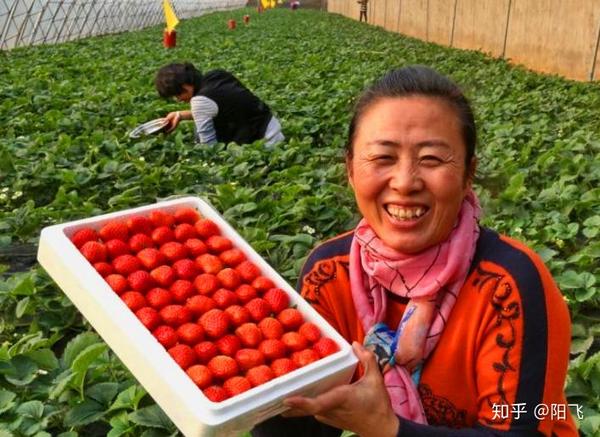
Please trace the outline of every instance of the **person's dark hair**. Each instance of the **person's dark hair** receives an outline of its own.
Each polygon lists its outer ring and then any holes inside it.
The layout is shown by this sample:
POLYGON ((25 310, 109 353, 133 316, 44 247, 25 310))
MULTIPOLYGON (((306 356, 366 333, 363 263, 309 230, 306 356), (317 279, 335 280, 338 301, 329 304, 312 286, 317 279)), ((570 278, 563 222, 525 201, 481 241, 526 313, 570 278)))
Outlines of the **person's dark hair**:
POLYGON ((173 63, 160 68, 158 71, 155 78, 155 86, 160 96, 166 98, 176 96, 182 93, 184 84, 192 85, 194 88, 194 93, 198 91, 202 77, 201 72, 195 68, 193 64, 189 63, 173 63))
POLYGON ((438 98, 450 104, 455 110, 461 124, 462 135, 466 148, 466 163, 467 170, 475 153, 477 137, 473 112, 470 104, 460 88, 451 80, 432 69, 424 66, 414 65, 390 71, 364 91, 355 105, 353 116, 350 123, 346 148, 346 154, 350 160, 353 156, 353 147, 357 126, 361 118, 368 108, 382 98, 420 96, 438 98))

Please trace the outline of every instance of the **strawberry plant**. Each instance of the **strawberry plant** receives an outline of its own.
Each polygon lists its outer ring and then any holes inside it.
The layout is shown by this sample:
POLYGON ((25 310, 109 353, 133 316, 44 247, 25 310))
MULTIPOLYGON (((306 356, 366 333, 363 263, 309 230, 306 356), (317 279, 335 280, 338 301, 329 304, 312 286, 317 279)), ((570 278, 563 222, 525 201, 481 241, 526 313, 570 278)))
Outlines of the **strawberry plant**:
MULTIPOLYGON (((351 105, 361 88, 391 68, 414 63, 430 65, 461 83, 474 103, 480 135, 476 188, 485 212, 484 223, 534 247, 547 262, 570 307, 573 323, 572 359, 567 384, 568 401, 581 407, 580 429, 585 436, 595 435, 600 419, 599 241, 600 225, 600 86, 596 83, 579 83, 533 73, 475 52, 459 51, 396 35, 337 16, 308 10, 271 10, 259 15, 250 9, 212 14, 180 23, 178 46, 170 51, 161 47, 162 25, 141 31, 0 53, 0 260, 0 419, 0 429, 15 435, 109 436, 177 435, 176 429, 33 259, 39 233, 44 226, 136 206, 174 195, 195 194, 206 197, 287 280, 295 281, 308 251, 318 242, 353 227, 358 217, 345 177, 343 150, 351 105), (274 109, 282 124, 287 141, 270 152, 259 143, 243 146, 220 144, 211 148, 195 146, 191 124, 182 124, 175 133, 132 141, 125 134, 136 125, 182 107, 159 99, 151 84, 155 71, 163 64, 183 60, 193 61, 202 71, 221 67, 233 72, 274 109), (244 14, 252 15, 249 24, 230 32, 225 24, 230 17, 240 22, 244 14)), ((122 295, 130 290, 129 275, 144 268, 156 285, 144 291, 147 305, 159 312, 180 302, 161 303, 160 293, 147 294, 156 287, 168 291, 178 277, 172 262, 164 269, 159 258, 182 259, 181 252, 197 258, 209 252, 207 240, 212 230, 195 227, 199 242, 174 238, 175 226, 190 222, 184 213, 177 222, 159 214, 149 217, 155 227, 167 227, 150 235, 156 250, 136 262, 127 257, 111 274, 102 263, 103 249, 88 252, 115 292, 122 295), (182 245, 161 250, 168 241, 182 245)), ((247 289, 260 274, 250 269, 239 254, 226 250, 217 257, 219 263, 236 271, 244 283, 233 291, 239 302, 223 310, 208 294, 186 303, 195 320, 210 310, 226 311, 235 326, 256 323, 264 338, 256 349, 277 363, 276 370, 264 363, 244 378, 254 386, 313 359, 309 356, 284 357, 285 345, 273 323, 262 325, 253 318, 272 304, 247 289)), ((207 380, 205 369, 196 368, 189 377, 203 384, 214 401, 229 396, 227 390, 207 380)), ((133 254, 131 241, 121 244, 105 241, 106 260, 133 254)), ((207 363, 222 353, 207 339, 191 347, 207 363)), ((157 325, 152 331, 169 350, 180 325, 172 331, 157 325)), ((227 385, 232 394, 248 386, 238 378, 227 385)), ((82 234, 75 243, 80 247, 98 237, 82 234)), ((129 239, 146 227, 143 223, 134 226, 129 239)), ((138 238, 132 244, 136 249, 149 243, 138 238)), ((252 353, 244 353, 243 363, 253 362, 252 353)), ((124 230, 108 230, 111 237, 124 230)), ((189 236, 189 226, 178 233, 189 236)))

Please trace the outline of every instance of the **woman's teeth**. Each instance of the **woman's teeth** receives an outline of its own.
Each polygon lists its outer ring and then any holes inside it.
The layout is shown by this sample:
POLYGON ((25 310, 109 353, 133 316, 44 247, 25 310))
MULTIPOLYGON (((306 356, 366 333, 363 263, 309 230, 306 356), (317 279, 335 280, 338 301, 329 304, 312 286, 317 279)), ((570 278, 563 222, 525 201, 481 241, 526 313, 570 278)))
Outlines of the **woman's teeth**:
POLYGON ((426 209, 422 207, 417 207, 409 208, 396 206, 392 205, 388 205, 387 208, 388 213, 394 218, 400 220, 405 220, 418 218, 422 216, 426 211, 426 209))

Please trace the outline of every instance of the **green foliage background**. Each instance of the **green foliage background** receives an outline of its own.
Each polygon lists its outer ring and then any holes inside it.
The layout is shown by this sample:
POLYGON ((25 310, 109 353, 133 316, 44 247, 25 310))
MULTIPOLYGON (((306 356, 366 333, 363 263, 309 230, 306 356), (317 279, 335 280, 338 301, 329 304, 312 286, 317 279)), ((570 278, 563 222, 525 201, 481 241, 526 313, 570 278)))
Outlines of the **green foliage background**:
MULTIPOLYGON (((570 402, 583 405, 582 434, 597 435, 600 427, 600 273, 598 269, 600 254, 600 86, 596 83, 578 83, 528 72, 478 53, 454 50, 396 35, 334 15, 311 11, 272 10, 259 15, 250 9, 212 14, 180 23, 177 48, 168 51, 161 47, 162 28, 0 53, 0 254, 31 244, 34 248, 43 226, 144 204, 175 195, 192 194, 206 197, 278 271, 294 284, 305 256, 317 242, 351 228, 357 218, 352 196, 346 185, 342 153, 353 100, 365 86, 391 68, 416 63, 431 66, 459 81, 473 101, 480 128, 478 190, 485 212, 484 224, 526 242, 541 254, 550 267, 569 304, 573 320, 573 344, 567 391, 570 402), (288 141, 274 151, 266 151, 260 143, 248 146, 220 145, 212 149, 194 146, 192 125, 183 125, 172 135, 132 141, 125 134, 139 123, 182 107, 158 99, 152 82, 155 71, 167 62, 190 60, 203 70, 222 67, 233 72, 270 105, 281 120, 288 141), (241 19, 248 12, 251 16, 250 25, 227 31, 227 18, 241 19)), ((0 282, 0 436, 175 436, 178 431, 38 265, 16 272, 8 256, 0 282)))

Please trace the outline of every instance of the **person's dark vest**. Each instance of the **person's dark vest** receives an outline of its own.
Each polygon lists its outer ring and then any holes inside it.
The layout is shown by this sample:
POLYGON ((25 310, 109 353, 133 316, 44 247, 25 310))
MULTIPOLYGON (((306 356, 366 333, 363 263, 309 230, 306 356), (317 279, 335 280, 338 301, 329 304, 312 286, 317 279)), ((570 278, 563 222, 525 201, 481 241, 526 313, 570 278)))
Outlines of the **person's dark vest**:
POLYGON ((213 119, 217 140, 224 143, 233 142, 240 144, 247 144, 263 138, 272 115, 268 106, 252 93, 238 80, 229 72, 222 70, 213 70, 202 76, 200 88, 195 94, 212 99, 218 106, 218 114, 213 119))

